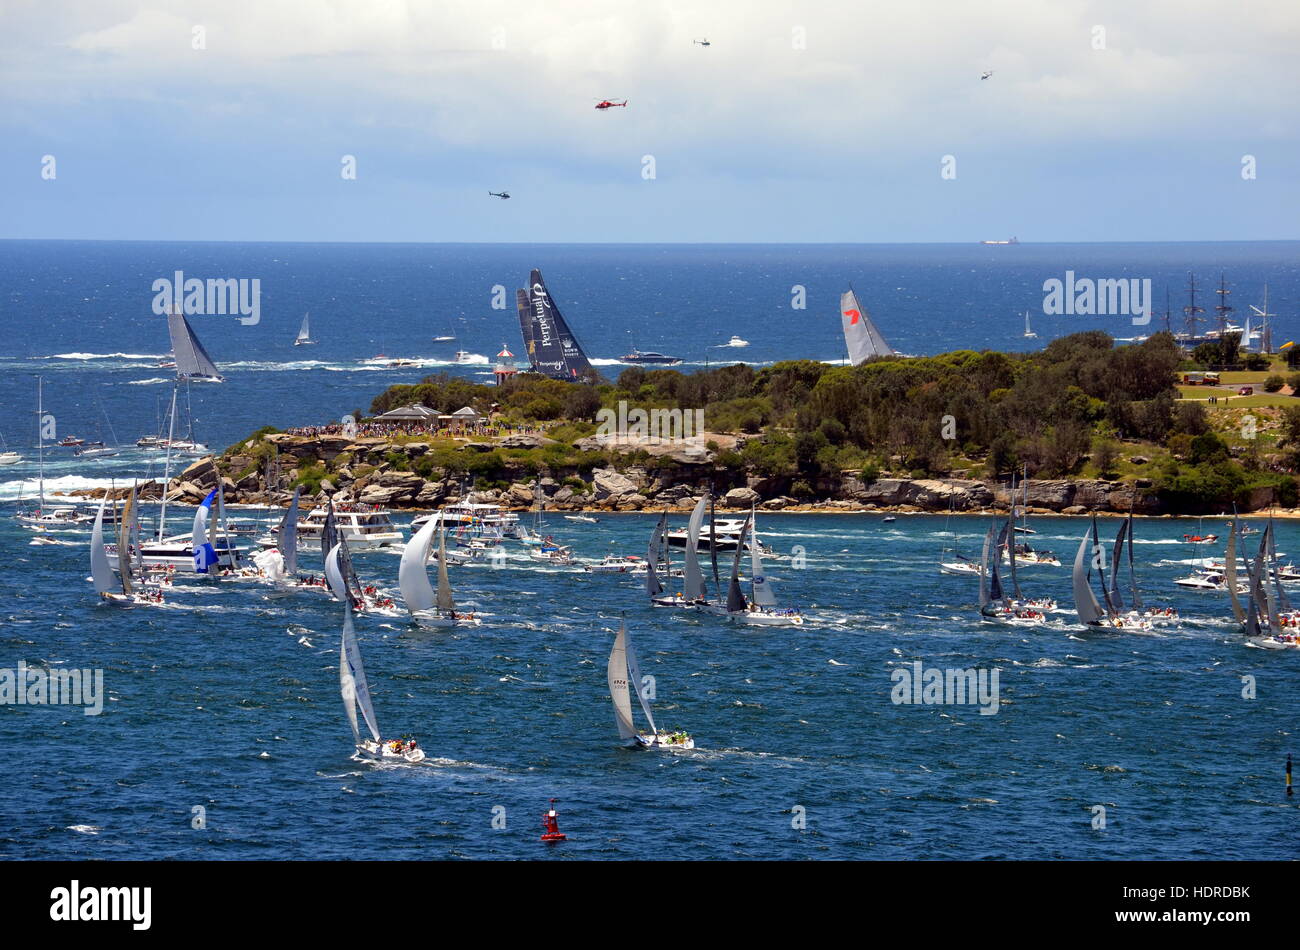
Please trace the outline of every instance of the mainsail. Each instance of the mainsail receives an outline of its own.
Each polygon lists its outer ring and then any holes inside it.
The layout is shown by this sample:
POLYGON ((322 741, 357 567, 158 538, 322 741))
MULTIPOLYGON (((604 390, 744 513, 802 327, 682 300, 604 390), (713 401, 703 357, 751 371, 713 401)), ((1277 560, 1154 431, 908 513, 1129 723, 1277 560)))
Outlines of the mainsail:
POLYGON ((663 589, 658 576, 659 555, 667 520, 666 510, 652 533, 647 552, 646 588, 648 596, 655 597, 661 594, 663 589))
POLYGON ((747 610, 748 606, 739 581, 739 568, 751 519, 747 517, 739 536, 736 551, 734 556, 727 597, 727 611, 732 612, 743 612, 747 610))
MULTIPOLYGON (((577 380, 592 369, 589 361, 547 290, 539 270, 533 269, 530 275, 530 286, 526 292, 529 309, 529 319, 525 330, 522 310, 520 316, 523 341, 534 371, 556 379, 571 381, 577 380)), ((522 297, 517 292, 517 305, 522 304, 522 297)))
POLYGON ((614 707, 619 734, 622 740, 628 740, 636 737, 636 731, 633 723, 629 692, 627 653, 627 637, 625 623, 621 624, 607 663, 607 681, 614 707))
POLYGON ((437 602, 438 609, 444 613, 454 613, 454 605, 448 572, 448 564, 445 541, 445 527, 439 530, 439 556, 437 602))
POLYGON ((326 558, 338 542, 336 522, 333 505, 332 498, 328 500, 327 514, 322 528, 321 539, 322 556, 326 558))
POLYGON ((1091 529, 1085 532, 1075 558, 1072 575, 1072 584, 1076 610, 1082 624, 1097 624, 1105 615, 1090 586, 1088 570, 1088 563, 1093 543, 1091 529))
POLYGON ((532 363, 535 355, 532 332, 532 306, 528 289, 517 289, 516 296, 517 312, 521 330, 521 335, 524 345, 524 352, 532 363))
POLYGON ((1121 523, 1113 546, 1111 562, 1111 575, 1109 585, 1110 604, 1116 612, 1123 612, 1123 603, 1120 588, 1121 567, 1126 538, 1129 525, 1127 521, 1121 523))
POLYGON ((896 351, 892 349, 872 322, 865 308, 860 305, 853 290, 851 289, 842 294, 840 307, 843 330, 848 351, 849 363, 857 365, 872 357, 894 355, 896 351))
POLYGON ((178 378, 222 381, 222 377, 183 314, 173 309, 168 315, 168 324, 173 354, 176 364, 176 374, 178 378))
POLYGON ((342 697, 356 743, 361 744, 356 712, 359 707, 370 734, 377 743, 381 739, 354 627, 351 604, 345 600, 345 619, 341 641, 340 662, 340 680, 342 697))
MULTIPOLYGON (((652 710, 647 697, 647 688, 641 675, 634 645, 624 631, 624 638, 630 686, 635 692, 652 733, 657 734, 658 730, 654 720, 652 710)), ((625 627, 625 621, 621 625, 625 627)))
POLYGON ((698 543, 708 497, 702 497, 697 504, 688 522, 687 539, 684 557, 684 596, 687 601, 698 601, 706 599, 704 580, 698 558, 698 543))
POLYGON ((300 488, 295 488, 294 495, 281 523, 276 530, 277 547, 283 559, 285 574, 292 579, 297 575, 297 529, 300 488))
POLYGON ((105 499, 101 499, 101 503, 92 530, 90 546, 90 559, 92 579, 96 592, 100 594, 108 593, 113 587, 113 573, 108 560, 104 545, 103 528, 103 519, 105 499))
MULTIPOLYGON (((766 577, 761 556, 761 548, 756 531, 756 520, 753 520, 753 528, 750 540, 751 562, 751 578, 752 598, 755 604, 761 607, 775 607, 777 603, 769 578, 766 577)), ((750 519, 754 519, 753 511, 750 519)))
POLYGON ((1239 533, 1239 522, 1234 511, 1234 519, 1231 526, 1226 548, 1224 578, 1228 592, 1234 616, 1237 622, 1246 623, 1246 614, 1242 607, 1238 594, 1237 553, 1237 541, 1239 533))
POLYGON ((309 325, 309 311, 304 316, 302 323, 295 342, 297 344, 307 343, 311 341, 309 325))
POLYGON ((132 522, 135 517, 135 490, 133 485, 132 493, 127 499, 118 524, 117 552, 118 558, 118 566, 123 593, 129 596, 132 592, 132 585, 131 581, 132 569, 129 542, 131 537, 132 522))

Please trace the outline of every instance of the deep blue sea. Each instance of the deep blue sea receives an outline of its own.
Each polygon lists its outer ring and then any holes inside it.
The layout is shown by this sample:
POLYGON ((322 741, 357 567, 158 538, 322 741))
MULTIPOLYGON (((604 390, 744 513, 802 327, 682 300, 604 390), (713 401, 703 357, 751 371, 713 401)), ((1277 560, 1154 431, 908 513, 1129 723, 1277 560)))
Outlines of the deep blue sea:
MULTIPOLYGON (((1225 532, 1216 521, 1140 520, 1138 562, 1148 601, 1177 605, 1184 622, 1154 635, 1084 633, 1062 612, 1044 629, 1005 628, 977 621, 973 580, 939 575, 935 565, 945 546, 975 554, 987 524, 982 518, 760 515, 762 535, 783 556, 769 566, 782 600, 809 612, 802 629, 737 628, 686 612, 648 609, 637 580, 540 567, 509 542, 506 566, 471 565, 452 571, 459 601, 486 614, 483 627, 414 635, 401 619, 361 618, 357 624, 380 723, 386 734, 416 733, 431 759, 425 766, 356 763, 338 687, 339 606, 316 594, 273 600, 255 583, 182 581, 161 610, 98 607, 88 582, 88 530, 50 534, 66 544, 39 544, 10 517, 18 494, 31 495, 32 464, 0 468, 0 667, 102 668, 109 700, 97 718, 70 707, 0 706, 0 740, 13 772, 0 804, 0 856, 51 858, 1293 858, 1295 816, 1283 793, 1283 767, 1294 733, 1300 654, 1246 648, 1221 597, 1173 588, 1196 552, 1178 540, 1187 531, 1225 532), (619 750, 605 679, 606 655, 622 616, 657 687, 660 725, 689 729, 699 748, 682 754, 619 750), (970 706, 907 706, 891 702, 891 670, 919 660, 928 668, 999 668, 1001 705, 994 716, 970 706), (540 845, 540 814, 557 797, 566 844, 540 845), (207 828, 191 828, 194 806, 206 808, 207 828), (1256 699, 1243 699, 1243 676, 1255 677, 1256 699), (1093 829, 1095 805, 1106 808, 1106 829, 1093 829)), ((168 373, 152 365, 168 350, 164 322, 150 313, 151 281, 181 268, 188 276, 261 277, 262 323, 245 328, 226 316, 192 319, 229 381, 192 389, 196 435, 219 449, 259 426, 320 422, 364 405, 388 383, 434 372, 459 346, 488 358, 519 338, 513 311, 490 308, 494 283, 513 291, 537 265, 591 355, 610 360, 633 345, 677 353, 692 363, 841 357, 836 295, 851 280, 891 342, 906 353, 1030 345, 1107 320, 1041 317, 1042 281, 1065 274, 1154 277, 1159 301, 1195 270, 1207 302, 1222 269, 1241 311, 1268 287, 1280 342, 1299 330, 1300 245, 677 247, 194 245, 0 242, 0 428, 10 448, 32 455, 36 373, 61 432, 127 442, 152 431, 168 373), (377 354, 423 359, 425 368, 392 372, 362 363, 377 354), (290 345, 306 309, 319 346, 290 345), (808 309, 790 310, 791 285, 808 288, 808 309), (1033 311, 1039 341, 1022 339, 1024 309, 1033 311), (717 348, 735 333, 751 342, 746 349, 717 348)), ((548 528, 585 558, 645 552, 649 516, 607 516, 589 526, 548 515, 548 528)), ((50 449, 52 483, 68 487, 160 474, 158 459, 135 451, 93 463, 50 449)), ((1084 527, 1078 519, 1039 518, 1036 542, 1068 560, 1084 527)), ((1068 568, 1026 570, 1026 592, 1068 600, 1068 568)), ((372 552, 355 557, 362 580, 394 589, 398 557, 372 552)), ((1280 524, 1279 548, 1300 554, 1300 525, 1280 524)))

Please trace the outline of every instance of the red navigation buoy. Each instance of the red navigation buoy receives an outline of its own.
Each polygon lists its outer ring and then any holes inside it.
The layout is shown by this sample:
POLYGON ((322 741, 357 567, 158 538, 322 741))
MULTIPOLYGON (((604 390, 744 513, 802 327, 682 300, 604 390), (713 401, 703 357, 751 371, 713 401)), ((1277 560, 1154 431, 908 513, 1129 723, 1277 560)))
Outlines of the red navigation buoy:
POLYGON ((558 814, 555 808, 556 799, 550 799, 551 806, 548 812, 543 814, 542 822, 546 832, 540 837, 542 842, 554 842, 566 840, 566 835, 558 830, 558 814))

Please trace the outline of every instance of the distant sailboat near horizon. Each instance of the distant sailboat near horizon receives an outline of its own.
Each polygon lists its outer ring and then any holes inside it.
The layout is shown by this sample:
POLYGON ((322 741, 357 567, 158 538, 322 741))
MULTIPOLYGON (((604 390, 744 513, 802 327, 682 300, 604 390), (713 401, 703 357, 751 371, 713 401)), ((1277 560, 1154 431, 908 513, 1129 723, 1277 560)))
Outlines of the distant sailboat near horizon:
POLYGON ((693 738, 684 732, 667 732, 658 729, 640 672, 635 650, 628 635, 625 621, 621 621, 607 664, 607 678, 621 744, 626 748, 635 749, 649 748, 660 749, 695 749, 693 738), (635 691, 649 727, 649 732, 640 733, 634 724, 630 694, 635 691))
POLYGON ((865 308, 861 306, 854 291, 850 289, 842 293, 840 307, 842 326, 848 353, 848 360, 851 365, 858 365, 873 357, 897 355, 896 351, 889 345, 874 324, 865 308))
POLYGON ((1025 325, 1024 338, 1031 339, 1036 339, 1038 335, 1031 329, 1029 310, 1024 311, 1025 325))
POLYGON ((309 311, 305 313, 297 336, 294 342, 294 346, 309 345, 314 345, 317 341, 311 338, 309 323, 309 311))

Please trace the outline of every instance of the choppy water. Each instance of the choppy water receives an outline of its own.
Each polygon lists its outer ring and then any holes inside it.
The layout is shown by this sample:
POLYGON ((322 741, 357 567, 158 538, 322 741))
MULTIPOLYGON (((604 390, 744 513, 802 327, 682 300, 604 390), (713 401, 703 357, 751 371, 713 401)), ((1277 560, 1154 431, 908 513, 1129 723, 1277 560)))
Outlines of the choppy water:
POLYGON ((363 408, 391 382, 411 383, 441 369, 490 383, 490 362, 506 343, 516 355, 522 351, 512 293, 537 266, 594 363, 615 377, 619 358, 634 346, 680 356, 686 369, 737 361, 759 364, 798 358, 841 360, 845 355, 838 319, 839 293, 852 284, 890 342, 904 353, 927 354, 962 348, 1031 349, 1061 335, 1094 328, 1125 338, 1162 326, 1134 327, 1127 317, 1044 316, 1042 283, 1055 277, 1150 278, 1159 312, 1169 288, 1177 329, 1188 271, 1197 273, 1201 305, 1212 309, 1219 275, 1226 274, 1239 322, 1268 289, 1277 345, 1300 333, 1300 242, 1205 244, 965 245, 592 245, 375 245, 0 241, 0 435, 15 449, 34 443, 35 374, 45 375, 45 404, 63 434, 128 443, 153 431, 170 395, 169 373, 156 365, 169 349, 165 320, 151 312, 153 280, 181 271, 188 277, 259 279, 262 293, 259 324, 245 327, 230 316, 194 316, 190 321, 229 382, 194 387, 189 397, 197 438, 222 449, 259 427, 316 424, 363 408), (310 311, 315 347, 292 346, 305 311, 310 311), (1023 338, 1023 311, 1030 310, 1038 340, 1023 338), (419 367, 389 370, 388 359, 417 359, 419 367), (470 366, 450 363, 462 347, 477 358, 470 366), (806 309, 793 309, 797 286, 806 292, 806 309), (733 334, 750 342, 744 349, 723 346, 733 334), (504 287, 503 309, 493 309, 494 287, 504 287))
MULTIPOLYGON (((976 620, 974 579, 941 576, 934 567, 949 538, 943 517, 761 516, 764 539, 786 557, 769 565, 779 594, 817 618, 800 629, 745 629, 683 611, 649 609, 636 579, 541 568, 511 542, 506 567, 468 566, 452 571, 459 601, 487 614, 483 627, 410 636, 402 620, 360 619, 358 627, 380 723, 387 734, 416 733, 433 759, 427 766, 355 763, 337 684, 340 607, 315 593, 275 601, 255 584, 187 582, 175 589, 165 610, 97 607, 88 582, 86 530, 53 535, 74 545, 35 545, 0 504, 0 547, 6 552, 0 620, 0 663, 103 668, 109 700, 98 718, 67 707, 0 707, 0 746, 9 752, 9 789, 0 799, 0 855, 69 858, 392 858, 581 856, 595 858, 1293 858, 1294 815, 1283 794, 1283 764, 1293 740, 1300 655, 1248 649, 1229 622, 1223 598, 1171 587, 1196 552, 1175 540, 1188 530, 1223 531, 1217 522, 1139 521, 1137 547, 1148 601, 1177 605, 1185 622, 1154 635, 1084 633, 1061 613, 1044 629, 1014 629, 976 620), (660 725, 691 730, 700 748, 683 754, 619 750, 604 672, 613 631, 623 615, 657 688, 660 725), (1002 705, 994 716, 969 706, 893 705, 891 669, 918 660, 939 668, 998 667, 1002 705), (555 796, 569 841, 551 851, 538 842, 540 813, 555 796), (1258 699, 1242 699, 1243 675, 1256 676, 1258 699), (206 807, 207 829, 190 828, 195 805, 206 807), (1098 803, 1108 810, 1105 831, 1090 827, 1098 803), (506 829, 492 827, 496 806, 505 808, 506 829), (808 827, 791 828, 801 807, 808 827)), ((584 526, 555 517, 547 527, 584 557, 643 552, 652 519, 628 514, 584 526)), ((1043 518, 1033 541, 1068 560, 1084 525, 1078 519, 1043 518)), ((1068 598, 1068 567, 1023 571, 1027 593, 1068 598)), ((363 580, 395 588, 398 557, 372 552, 355 558, 363 580)), ((987 522, 954 517, 957 550, 975 554, 987 522)), ((1300 553, 1300 526, 1280 525, 1280 549, 1300 553)))

